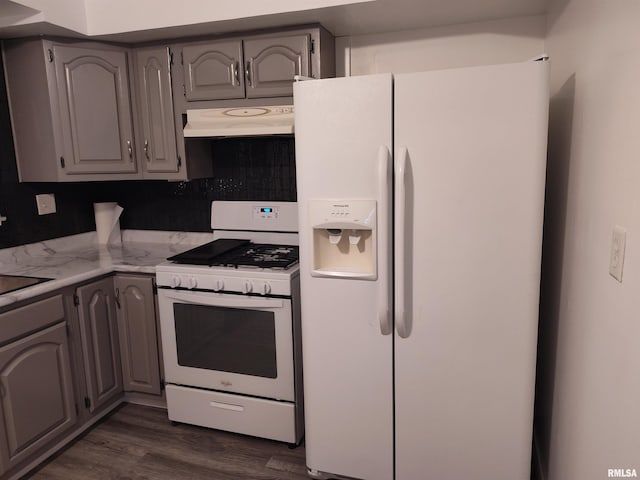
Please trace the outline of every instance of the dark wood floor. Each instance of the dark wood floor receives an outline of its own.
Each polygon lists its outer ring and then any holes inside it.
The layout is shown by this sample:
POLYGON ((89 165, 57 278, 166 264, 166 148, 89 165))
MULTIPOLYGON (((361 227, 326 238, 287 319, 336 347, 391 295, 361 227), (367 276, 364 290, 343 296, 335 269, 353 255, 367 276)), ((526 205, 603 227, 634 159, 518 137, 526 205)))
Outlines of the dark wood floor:
POLYGON ((37 480, 201 480, 249 479, 262 480, 286 480, 307 479, 303 446, 292 450, 282 443, 182 424, 171 425, 165 410, 131 404, 125 404, 26 478, 37 480))

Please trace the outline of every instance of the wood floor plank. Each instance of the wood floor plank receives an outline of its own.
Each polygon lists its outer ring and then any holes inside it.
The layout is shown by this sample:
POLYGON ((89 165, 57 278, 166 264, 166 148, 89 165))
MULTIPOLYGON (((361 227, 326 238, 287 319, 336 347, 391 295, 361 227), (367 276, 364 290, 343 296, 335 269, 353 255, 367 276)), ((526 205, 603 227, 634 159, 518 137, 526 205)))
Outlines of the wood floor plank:
POLYGON ((183 424, 171 425, 165 410, 139 405, 125 404, 26 478, 37 480, 238 480, 244 479, 259 480, 298 480, 307 479, 303 446, 291 450, 283 443, 183 424))

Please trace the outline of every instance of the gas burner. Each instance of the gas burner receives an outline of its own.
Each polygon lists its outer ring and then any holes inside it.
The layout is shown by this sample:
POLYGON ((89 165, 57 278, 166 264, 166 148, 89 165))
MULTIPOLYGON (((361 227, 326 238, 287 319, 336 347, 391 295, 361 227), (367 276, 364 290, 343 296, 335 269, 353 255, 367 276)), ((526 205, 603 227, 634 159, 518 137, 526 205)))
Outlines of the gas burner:
POLYGON ((181 264, 186 264, 244 268, 286 269, 298 263, 298 246, 267 244, 253 244, 247 240, 219 239, 170 258, 168 260, 181 264))
POLYGON ((212 266, 226 266, 230 267, 282 269, 286 269, 298 263, 298 246, 288 246, 264 244, 250 244, 245 246, 239 247, 216 257, 211 263, 212 266))

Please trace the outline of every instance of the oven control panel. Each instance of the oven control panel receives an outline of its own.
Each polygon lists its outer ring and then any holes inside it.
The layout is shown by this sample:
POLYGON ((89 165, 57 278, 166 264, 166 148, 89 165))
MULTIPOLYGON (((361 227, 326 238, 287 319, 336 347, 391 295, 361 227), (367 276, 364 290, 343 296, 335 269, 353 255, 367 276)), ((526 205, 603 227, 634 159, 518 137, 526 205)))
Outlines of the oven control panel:
POLYGON ((263 206, 253 206, 253 219, 261 219, 265 220, 274 219, 279 219, 279 207, 275 206, 270 206, 267 205, 263 206))
POLYGON ((245 294, 265 295, 291 296, 291 279, 285 277, 277 278, 262 278, 248 277, 245 272, 227 271, 229 272, 203 275, 186 271, 179 271, 180 267, 173 266, 170 271, 156 271, 156 281, 158 286, 178 289, 201 290, 216 292, 229 292, 245 294))

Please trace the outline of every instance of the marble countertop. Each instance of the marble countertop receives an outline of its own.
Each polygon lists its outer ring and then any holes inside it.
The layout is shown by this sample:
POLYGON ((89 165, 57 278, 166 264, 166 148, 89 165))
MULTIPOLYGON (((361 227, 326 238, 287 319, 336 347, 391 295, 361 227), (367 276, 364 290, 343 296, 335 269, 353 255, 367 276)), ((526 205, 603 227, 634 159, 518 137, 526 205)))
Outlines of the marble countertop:
POLYGON ((91 232, 0 250, 0 274, 49 278, 53 280, 15 291, 0 295, 0 307, 2 307, 106 274, 114 272, 125 272, 154 274, 156 265, 164 262, 166 258, 212 240, 213 233, 170 232, 132 230, 124 230, 122 234, 122 244, 99 245, 96 240, 96 232, 91 232))

